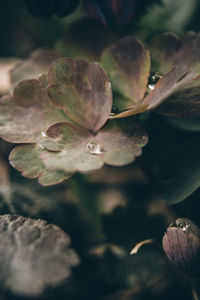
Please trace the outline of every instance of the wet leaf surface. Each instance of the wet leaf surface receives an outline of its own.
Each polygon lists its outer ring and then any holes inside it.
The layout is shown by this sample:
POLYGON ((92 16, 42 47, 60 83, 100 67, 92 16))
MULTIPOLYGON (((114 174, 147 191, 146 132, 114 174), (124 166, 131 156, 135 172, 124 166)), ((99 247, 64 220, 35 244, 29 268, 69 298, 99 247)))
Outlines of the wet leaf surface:
POLYGON ((118 108, 119 112, 109 118, 121 118, 144 112, 150 110, 157 110, 157 112, 176 117, 196 117, 200 115, 199 104, 199 78, 198 74, 199 58, 200 54, 198 48, 199 40, 199 36, 192 32, 188 32, 179 39, 172 34, 164 34, 157 37, 152 41, 152 48, 151 48, 153 60, 150 75, 150 64, 148 51, 144 49, 143 45, 133 37, 124 38, 114 45, 105 50, 102 58, 102 62, 111 79, 112 86, 114 90, 114 105, 118 108), (161 65, 155 67, 154 56, 161 65), (154 75, 154 83, 149 84, 154 75), (164 69, 162 64, 169 64, 164 69), (159 74, 157 81, 154 74, 159 74))
POLYGON ((54 225, 49 224, 41 219, 35 220, 17 215, 0 215, 0 233, 1 239, 0 254, 1 266, 0 277, 1 283, 8 289, 17 294, 32 296, 40 295, 46 287, 57 285, 70 277, 73 267, 79 263, 79 259, 74 250, 70 248, 70 237, 58 227, 54 225))
POLYGON ((0 99, 0 136, 7 141, 14 143, 31 143, 35 142, 43 135, 44 135, 49 126, 57 122, 61 121, 68 120, 62 111, 54 106, 50 100, 47 94, 46 90, 47 84, 46 77, 42 76, 39 80, 35 80, 37 79, 23 81, 16 86, 13 97, 11 96, 6 96, 0 99))
POLYGON ((48 88, 48 94, 55 105, 63 109, 68 117, 79 125, 91 130, 96 131, 102 127, 107 120, 111 111, 112 103, 112 92, 110 83, 106 74, 102 68, 96 63, 89 63, 81 59, 73 60, 69 58, 62 58, 53 63, 50 68, 48 74, 48 80, 50 85, 48 88))
POLYGON ((129 122, 111 121, 96 134, 95 135, 90 132, 77 127, 69 123, 59 123, 54 125, 48 129, 47 134, 48 138, 44 138, 40 140, 40 145, 49 151, 45 151, 39 156, 47 167, 48 169, 61 170, 68 172, 80 171, 81 172, 87 172, 101 168, 105 163, 109 165, 118 166, 126 165, 134 161, 137 156, 141 155, 141 149, 147 142, 147 138, 145 130, 131 120, 127 121, 129 122))

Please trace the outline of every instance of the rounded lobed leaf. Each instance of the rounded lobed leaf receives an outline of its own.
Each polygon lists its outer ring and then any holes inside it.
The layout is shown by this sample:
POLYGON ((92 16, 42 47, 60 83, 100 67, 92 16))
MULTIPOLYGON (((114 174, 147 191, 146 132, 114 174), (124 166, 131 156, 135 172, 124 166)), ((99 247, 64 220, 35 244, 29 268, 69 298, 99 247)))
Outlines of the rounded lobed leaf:
POLYGON ((0 215, 0 236, 1 240, 0 251, 0 264, 1 262, 0 278, 2 286, 17 294, 25 296, 38 296, 49 286, 55 286, 59 284, 70 277, 71 273, 71 269, 79 263, 79 259, 74 250, 70 248, 70 237, 58 227, 40 219, 39 220, 35 220, 17 215, 0 215))
POLYGON ((141 101, 145 93, 150 70, 150 58, 148 50, 145 49, 141 42, 139 42, 136 38, 132 37, 128 37, 122 39, 118 42, 104 51, 102 57, 102 63, 110 78, 112 86, 116 91, 119 95, 114 98, 114 104, 119 110, 123 110, 136 105, 141 101))
POLYGON ((16 86, 20 81, 34 78, 37 79, 40 74, 43 74, 47 72, 50 65, 53 61, 57 59, 60 55, 56 52, 52 50, 46 49, 38 49, 34 51, 33 51, 29 57, 23 61, 17 64, 16 65, 10 72, 11 82, 12 87, 16 86))
POLYGON ((4 96, 6 97, 0 99, 0 136, 7 141, 14 143, 31 143, 35 142, 43 135, 44 135, 49 126, 57 122, 61 121, 68 120, 62 111, 54 106, 50 100, 47 94, 46 89, 47 85, 46 76, 42 75, 38 80, 33 79, 20 82, 15 88, 13 97, 9 96, 4 96))
POLYGON ((59 123, 52 126, 48 129, 47 134, 50 138, 45 138, 40 141, 40 145, 50 151, 45 151, 41 153, 40 157, 46 166, 48 168, 52 170, 62 170, 68 172, 76 172, 74 171, 87 172, 96 170, 102 167, 105 163, 114 166, 121 166, 126 165, 134 161, 136 157, 141 154, 141 148, 146 144, 148 139, 145 131, 142 127, 131 120, 122 122, 110 121, 104 128, 94 135, 90 131, 85 131, 69 123, 59 123), (53 151, 60 151, 58 152, 51 152, 53 151))
POLYGON ((48 94, 55 105, 63 109, 68 117, 79 125, 90 130, 95 131, 99 130, 107 120, 111 111, 112 105, 112 91, 110 83, 106 74, 102 68, 97 63, 89 63, 81 59, 72 60, 71 58, 61 58, 52 64, 48 73, 48 80, 50 85, 48 88, 48 94))
POLYGON ((185 33, 179 38, 175 35, 171 33, 167 33, 161 34, 155 37, 151 42, 150 46, 150 50, 152 57, 152 63, 154 71, 159 71, 162 73, 168 72, 172 67, 177 66, 182 67, 189 70, 193 70, 199 73, 200 71, 200 52, 199 48, 200 44, 200 34, 191 31, 185 33))
POLYGON ((69 178, 72 174, 67 173, 62 171, 52 170, 46 168, 43 162, 40 158, 41 153, 44 151, 42 148, 36 145, 31 144, 29 145, 21 145, 14 148, 11 152, 9 156, 9 159, 12 166, 19 171, 21 171, 23 176, 30 178, 38 178, 38 180, 41 185, 48 186, 62 182, 64 180, 69 178))

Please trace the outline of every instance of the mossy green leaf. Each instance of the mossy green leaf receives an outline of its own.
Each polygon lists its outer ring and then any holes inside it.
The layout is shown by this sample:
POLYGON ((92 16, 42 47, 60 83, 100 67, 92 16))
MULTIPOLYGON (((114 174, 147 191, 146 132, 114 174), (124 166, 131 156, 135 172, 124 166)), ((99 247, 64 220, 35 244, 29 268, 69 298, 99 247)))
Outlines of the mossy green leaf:
POLYGON ((141 148, 147 143, 148 139, 145 130, 138 124, 131 120, 127 121, 109 121, 101 130, 94 134, 90 132, 77 127, 72 124, 64 122, 56 124, 50 127, 47 132, 47 137, 40 140, 39 145, 50 151, 45 151, 41 153, 40 157, 46 166, 48 168, 54 170, 62 170, 66 172, 73 172, 78 171, 83 173, 99 169, 106 163, 106 164, 114 166, 121 166, 126 165, 134 161, 137 156, 141 155, 141 148))
POLYGON ((72 174, 67 173, 62 171, 51 170, 45 167, 44 163, 43 162, 40 158, 40 156, 45 150, 38 146, 34 144, 30 144, 28 145, 21 145, 14 148, 11 152, 9 156, 9 159, 12 166, 19 171, 22 172, 22 175, 29 178, 38 178, 39 183, 42 185, 47 186, 59 183, 69 178, 72 174))
POLYGON ((150 70, 150 58, 148 50, 145 49, 141 42, 139 42, 136 38, 132 37, 128 37, 122 39, 118 42, 112 46, 108 47, 103 53, 102 58, 102 64, 109 76, 113 89, 117 91, 121 96, 114 100, 114 104, 120 111, 136 105, 142 100, 145 93, 150 70))

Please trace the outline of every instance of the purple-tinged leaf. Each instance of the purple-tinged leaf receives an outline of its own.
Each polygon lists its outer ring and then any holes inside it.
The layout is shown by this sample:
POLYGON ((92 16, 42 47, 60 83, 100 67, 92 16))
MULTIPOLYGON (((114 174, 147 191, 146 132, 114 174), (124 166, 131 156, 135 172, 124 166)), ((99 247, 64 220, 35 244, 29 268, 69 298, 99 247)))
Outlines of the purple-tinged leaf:
POLYGON ((145 93, 150 70, 150 58, 149 53, 139 41, 133 37, 128 37, 122 39, 118 42, 105 50, 102 56, 102 63, 110 78, 112 86, 117 93, 119 93, 119 96, 114 98, 114 104, 119 110, 123 110, 134 106, 140 103, 145 93))
POLYGON ((48 74, 48 80, 50 84, 48 88, 48 94, 55 105, 63 109, 68 117, 79 125, 92 131, 98 131, 104 124, 107 120, 111 111, 112 105, 112 92, 110 83, 106 74, 102 68, 97 63, 89 63, 81 59, 73 60, 69 58, 61 58, 51 65, 48 74))
POLYGON ((56 52, 52 50, 46 49, 38 49, 34 51, 33 51, 31 55, 25 60, 19 63, 10 71, 11 83, 13 87, 18 83, 23 80, 28 79, 33 79, 33 78, 37 79, 40 74, 43 74, 47 72, 50 65, 53 61, 57 59, 60 55, 56 52))
POLYGON ((16 215, 8 215, 0 215, 0 237, 1 241, 0 250, 0 259, 1 267, 0 272, 1 286, 8 289, 14 294, 32 297, 39 296, 48 287, 53 287, 69 279, 72 272, 72 267, 79 265, 79 259, 75 251, 70 246, 70 237, 57 226, 40 219, 36 220, 16 215))
POLYGON ((144 106, 146 103, 148 106, 148 110, 149 110, 153 109, 159 105, 165 100, 175 93, 175 92, 185 88, 191 85, 191 88, 194 84, 194 79, 198 78, 196 73, 188 71, 178 67, 175 67, 167 73, 159 80, 155 86, 154 90, 149 93, 145 98, 143 101, 144 106))
POLYGON ((37 141, 40 137, 44 135, 49 126, 57 122, 67 120, 67 118, 62 111, 54 106, 50 100, 48 96, 46 91, 47 83, 45 76, 41 76, 39 80, 28 80, 20 82, 15 88, 13 97, 11 96, 6 96, 0 99, 0 136, 7 141, 14 143, 32 143, 37 141))
POLYGON ((182 67, 186 69, 195 71, 199 73, 200 71, 200 34, 192 32, 186 32, 180 38, 171 33, 166 33, 156 36, 151 42, 150 46, 152 58, 152 62, 154 71, 159 71, 163 73, 168 72, 172 67, 177 66, 182 67))

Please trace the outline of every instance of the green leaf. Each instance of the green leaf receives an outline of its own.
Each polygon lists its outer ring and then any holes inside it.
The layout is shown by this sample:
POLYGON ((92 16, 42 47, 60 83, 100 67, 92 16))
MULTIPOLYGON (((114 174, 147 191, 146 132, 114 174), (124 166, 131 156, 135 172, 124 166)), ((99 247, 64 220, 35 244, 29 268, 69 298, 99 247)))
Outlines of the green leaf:
POLYGON ((11 152, 9 156, 9 158, 11 165, 19 171, 21 171, 23 176, 30 178, 38 178, 39 183, 42 185, 47 186, 60 183, 64 180, 69 178, 72 174, 67 173, 62 171, 51 170, 46 168, 43 162, 40 158, 40 156, 45 150, 38 146, 33 144, 29 144, 31 145, 21 145, 14 148, 11 152))
POLYGON ((181 145, 172 150, 163 160, 160 166, 160 171, 161 177, 165 180, 165 184, 163 192, 163 197, 167 204, 174 204, 180 202, 186 198, 190 195, 197 189, 200 187, 200 163, 199 156, 200 150, 199 135, 198 135, 181 145))
POLYGON ((106 74, 102 68, 96 63, 89 63, 81 59, 73 60, 69 58, 61 58, 51 65, 48 74, 48 80, 50 84, 48 88, 48 94, 55 105, 63 109, 68 117, 79 125, 91 130, 96 131, 102 127, 107 120, 111 111, 112 105, 112 92, 110 83, 106 74))
POLYGON ((49 126, 57 122, 62 121, 68 120, 62 111, 54 106, 50 100, 47 94, 46 90, 47 84, 46 78, 44 75, 38 80, 33 79, 20 82, 15 88, 13 97, 9 96, 4 96, 6 97, 0 99, 0 136, 7 141, 14 143, 31 143, 35 142, 43 135, 44 135, 49 126))
POLYGON ((61 283, 65 280, 69 279, 72 272, 72 267, 79 265, 79 258, 74 250, 70 246, 70 237, 56 225, 49 224, 45 221, 40 219, 36 220, 16 215, 0 215, 0 236, 1 240, 0 251, 0 258, 1 268, 0 272, 1 282, 1 286, 9 290, 14 294, 32 297, 40 295, 47 287, 51 286, 53 287, 61 283))
POLYGON ((52 170, 61 170, 67 172, 72 172, 79 171, 83 173, 99 169, 106 163, 106 164, 114 166, 121 166, 126 165, 134 161, 137 156, 141 155, 141 148, 146 144, 148 139, 145 130, 131 120, 127 121, 110 121, 105 127, 95 134, 77 127, 75 125, 65 122, 56 124, 50 127, 47 132, 48 137, 40 140, 40 145, 50 151, 43 151, 40 156, 46 167, 52 170))
POLYGON ((52 50, 46 49, 38 49, 34 51, 33 51, 31 55, 25 60, 16 65, 10 72, 11 82, 12 87, 16 86, 20 81, 27 79, 33 79, 33 78, 37 79, 39 75, 47 72, 49 67, 51 63, 59 57, 59 54, 52 50))
POLYGON ((136 105, 140 103, 145 93, 150 70, 150 58, 149 53, 139 41, 133 37, 128 37, 122 39, 118 42, 104 51, 102 57, 102 64, 107 72, 111 81, 112 86, 121 96, 114 100, 114 104, 119 110, 123 110, 136 105))

